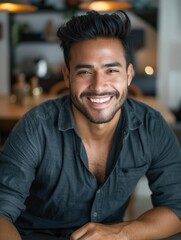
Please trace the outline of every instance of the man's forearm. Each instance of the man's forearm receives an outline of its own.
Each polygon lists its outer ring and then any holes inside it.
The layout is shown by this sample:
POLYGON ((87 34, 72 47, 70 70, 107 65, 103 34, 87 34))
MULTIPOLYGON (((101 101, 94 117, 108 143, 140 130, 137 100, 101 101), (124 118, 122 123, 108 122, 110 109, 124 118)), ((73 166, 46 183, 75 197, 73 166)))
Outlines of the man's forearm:
POLYGON ((163 239, 167 237, 175 234, 179 232, 181 232, 181 224, 180 220, 176 215, 174 212, 167 208, 163 207, 157 207, 146 212, 137 219, 133 221, 128 222, 123 228, 121 232, 123 233, 120 233, 126 235, 128 240, 146 240, 163 239))
POLYGON ((21 240, 21 238, 17 230, 13 224, 4 218, 0 216, 0 240, 21 240))

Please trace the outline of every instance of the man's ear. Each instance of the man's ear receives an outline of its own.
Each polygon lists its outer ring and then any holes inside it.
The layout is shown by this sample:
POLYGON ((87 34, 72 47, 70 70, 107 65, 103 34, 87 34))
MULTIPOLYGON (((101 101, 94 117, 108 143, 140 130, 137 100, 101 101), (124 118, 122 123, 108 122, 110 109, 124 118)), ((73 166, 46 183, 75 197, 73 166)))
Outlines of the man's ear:
POLYGON ((134 72, 133 65, 131 64, 129 64, 127 69, 128 81, 128 87, 131 83, 133 78, 134 72))
POLYGON ((66 65, 63 65, 62 67, 62 71, 64 79, 65 85, 66 83, 67 88, 69 88, 69 82, 70 74, 68 69, 66 65))

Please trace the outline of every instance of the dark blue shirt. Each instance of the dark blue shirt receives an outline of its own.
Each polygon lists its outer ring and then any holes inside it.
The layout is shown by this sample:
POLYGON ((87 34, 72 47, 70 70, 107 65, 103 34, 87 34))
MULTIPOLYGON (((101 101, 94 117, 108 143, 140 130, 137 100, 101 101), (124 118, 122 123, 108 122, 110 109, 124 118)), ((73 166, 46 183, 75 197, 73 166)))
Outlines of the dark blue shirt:
POLYGON ((56 235, 67 236, 73 231, 89 221, 107 224, 122 221, 127 207, 129 198, 140 178, 146 174, 152 193, 153 206, 164 206, 169 207, 181 218, 181 150, 175 136, 164 120, 158 112, 143 104, 130 99, 125 102, 115 134, 112 148, 109 158, 106 178, 103 184, 98 185, 95 176, 90 172, 85 148, 80 137, 77 133, 69 97, 64 97, 60 99, 47 101, 31 110, 24 116, 11 133, 0 156, 0 214, 16 224, 21 233, 27 233, 32 231, 45 232, 56 235))

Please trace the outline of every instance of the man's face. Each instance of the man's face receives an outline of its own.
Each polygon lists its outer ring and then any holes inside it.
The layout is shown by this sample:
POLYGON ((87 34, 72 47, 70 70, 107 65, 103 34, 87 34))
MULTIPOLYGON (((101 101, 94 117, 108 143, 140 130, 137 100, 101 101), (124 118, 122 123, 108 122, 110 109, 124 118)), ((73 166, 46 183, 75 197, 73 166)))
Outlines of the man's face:
POLYGON ((98 38, 99 39, 82 41, 73 45, 70 54, 70 69, 64 69, 64 77, 70 89, 70 93, 73 105, 73 109, 74 113, 83 115, 85 117, 90 121, 97 124, 104 123, 111 121, 115 115, 121 108, 127 96, 128 86, 132 79, 132 67, 131 63, 126 69, 126 62, 124 49, 120 41, 116 39, 112 39, 98 38))

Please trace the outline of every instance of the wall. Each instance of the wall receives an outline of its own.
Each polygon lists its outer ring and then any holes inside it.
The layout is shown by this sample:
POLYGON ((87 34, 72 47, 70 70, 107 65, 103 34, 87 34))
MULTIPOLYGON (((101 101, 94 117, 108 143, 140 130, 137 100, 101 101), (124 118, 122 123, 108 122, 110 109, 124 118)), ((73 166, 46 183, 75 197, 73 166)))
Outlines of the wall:
POLYGON ((8 14, 4 13, 6 12, 1 12, 3 13, 0 13, 0 23, 2 26, 2 31, 0 41, 0 94, 5 94, 9 93, 10 89, 9 82, 10 77, 9 75, 10 71, 9 54, 9 23, 8 14))
POLYGON ((157 94, 161 101, 165 103, 168 107, 174 110, 178 110, 181 103, 181 27, 180 25, 181 21, 181 17, 180 13, 181 9, 181 0, 175 0, 171 1, 169 0, 160 0, 160 12, 159 19, 158 24, 159 22, 158 41, 158 71, 157 90, 157 94))

